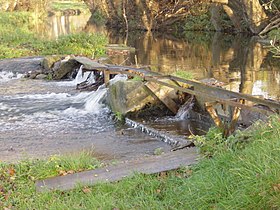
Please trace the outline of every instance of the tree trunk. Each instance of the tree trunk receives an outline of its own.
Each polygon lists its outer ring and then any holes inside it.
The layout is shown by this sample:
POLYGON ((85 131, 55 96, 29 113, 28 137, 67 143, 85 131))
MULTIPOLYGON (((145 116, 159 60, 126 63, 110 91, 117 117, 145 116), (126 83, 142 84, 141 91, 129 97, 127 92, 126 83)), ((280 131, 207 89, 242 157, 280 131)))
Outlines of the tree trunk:
POLYGON ((266 14, 264 9, 261 4, 259 0, 212 0, 212 2, 222 4, 225 11, 230 18, 235 27, 236 31, 239 32, 250 32, 254 34, 259 34, 265 27, 268 23, 269 18, 266 14))

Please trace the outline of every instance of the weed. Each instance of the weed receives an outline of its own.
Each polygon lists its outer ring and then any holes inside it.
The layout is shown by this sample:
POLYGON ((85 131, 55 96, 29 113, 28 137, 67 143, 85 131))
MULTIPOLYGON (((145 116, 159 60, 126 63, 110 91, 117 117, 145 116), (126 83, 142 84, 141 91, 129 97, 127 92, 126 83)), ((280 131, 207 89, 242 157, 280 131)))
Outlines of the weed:
POLYGON ((179 70, 175 72, 171 75, 173 75, 187 80, 192 79, 193 79, 193 75, 189 72, 181 70, 179 70))
POLYGON ((120 112, 116 112, 115 115, 115 117, 118 121, 123 122, 124 122, 124 118, 125 119, 123 114, 120 112))

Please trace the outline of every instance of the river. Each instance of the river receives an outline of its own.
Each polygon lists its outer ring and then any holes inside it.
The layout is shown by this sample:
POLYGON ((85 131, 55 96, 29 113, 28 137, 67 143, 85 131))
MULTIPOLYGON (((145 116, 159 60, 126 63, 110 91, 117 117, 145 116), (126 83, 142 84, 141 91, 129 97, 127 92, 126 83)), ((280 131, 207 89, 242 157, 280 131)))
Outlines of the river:
MULTIPOLYGON (((81 93, 75 90, 75 80, 59 82, 23 79, 21 73, 1 71, 0 76, 0 161, 14 161, 24 158, 42 158, 50 155, 84 151, 90 151, 95 156, 103 160, 126 160, 151 155, 159 148, 166 152, 170 150, 170 146, 135 129, 120 125, 114 120, 112 115, 102 99, 107 92, 103 90, 89 93, 81 93)), ((279 62, 271 57, 268 50, 255 37, 234 36, 216 33, 189 33, 183 38, 178 38, 165 34, 137 33, 130 33, 128 37, 117 32, 108 31, 104 26, 91 23, 89 14, 83 14, 79 16, 56 16, 48 17, 44 24, 37 25, 36 31, 46 38, 54 39, 59 36, 83 31, 95 33, 102 33, 109 37, 110 44, 123 43, 136 48, 135 53, 114 55, 106 57, 106 62, 123 65, 132 65, 147 66, 152 70, 166 74, 170 74, 176 71, 186 71, 192 73, 196 79, 214 78, 223 83, 224 87, 230 90, 242 92, 276 100, 280 100, 280 71, 279 62)), ((172 118, 157 121, 154 126, 164 130, 177 130, 179 135, 190 135, 189 130, 195 130, 195 124, 172 118)))

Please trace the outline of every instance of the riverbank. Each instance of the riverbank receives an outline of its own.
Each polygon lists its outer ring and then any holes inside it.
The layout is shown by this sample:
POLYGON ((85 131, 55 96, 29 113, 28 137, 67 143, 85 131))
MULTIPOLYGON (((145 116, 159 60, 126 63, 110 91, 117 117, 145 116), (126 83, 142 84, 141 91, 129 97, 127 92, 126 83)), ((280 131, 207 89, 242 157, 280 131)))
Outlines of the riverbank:
MULTIPOLYGON (((24 161, 18 164, 1 164, 1 201, 0 206, 8 208, 27 209, 73 209, 77 208, 94 209, 100 208, 105 209, 148 209, 208 209, 212 208, 223 209, 276 209, 280 207, 279 181, 280 171, 280 153, 279 149, 280 127, 279 117, 272 117, 267 124, 258 123, 249 131, 232 136, 221 144, 214 144, 213 148, 216 152, 211 159, 204 158, 196 165, 192 167, 155 175, 145 175, 137 174, 117 183, 105 184, 100 184, 94 187, 78 188, 72 191, 62 192, 35 193, 34 180, 53 176, 62 175, 103 166, 89 155, 84 153, 74 157, 66 157, 54 156, 45 161, 40 160, 24 161)), ((215 132, 211 138, 219 142, 220 134, 215 132)))

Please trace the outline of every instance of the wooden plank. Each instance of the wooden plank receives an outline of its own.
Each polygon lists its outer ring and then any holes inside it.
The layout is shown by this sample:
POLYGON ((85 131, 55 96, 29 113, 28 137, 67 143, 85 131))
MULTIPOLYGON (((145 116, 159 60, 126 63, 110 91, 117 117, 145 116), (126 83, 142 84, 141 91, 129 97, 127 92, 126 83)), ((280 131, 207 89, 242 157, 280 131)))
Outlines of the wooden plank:
POLYGON ((139 173, 150 174, 177 169, 183 166, 187 166, 196 163, 198 156, 196 148, 188 148, 167 153, 157 156, 152 156, 137 160, 130 161, 116 165, 98 169, 87 171, 77 173, 64 176, 49 178, 50 179, 36 181, 36 190, 40 192, 54 190, 69 190, 74 188, 78 185, 82 186, 93 185, 104 182, 112 182, 121 180, 125 177, 132 176, 135 172, 139 173))
POLYGON ((224 104, 229 105, 234 107, 238 107, 252 111, 253 111, 264 114, 265 115, 270 115, 274 113, 273 111, 261 109, 257 107, 254 107, 243 104, 238 103, 231 100, 225 99, 218 97, 218 95, 213 95, 196 91, 185 88, 179 87, 156 79, 150 78, 152 77, 146 78, 145 76, 145 80, 150 81, 151 81, 164 85, 189 94, 197 96, 201 96, 205 98, 206 100, 211 101, 216 101, 222 104, 224 104))
POLYGON ((145 78, 148 82, 151 78, 154 79, 156 78, 161 79, 161 78, 175 80, 195 87, 199 87, 202 89, 206 90, 208 94, 215 95, 224 96, 226 95, 232 98, 244 99, 248 101, 251 101, 255 103, 260 104, 267 106, 271 108, 276 108, 274 109, 280 110, 280 103, 275 101, 271 101, 258 98, 248 94, 240 93, 231 91, 221 88, 214 87, 197 81, 183 79, 175 76, 167 75, 157 75, 153 76, 146 76, 145 78))
POLYGON ((154 83, 149 82, 145 84, 147 89, 149 90, 151 94, 155 95, 168 109, 174 113, 172 114, 177 114, 179 107, 168 95, 169 95, 170 91, 164 91, 164 93, 160 93, 162 92, 162 88, 158 88, 158 85, 154 83))
POLYGON ((231 91, 221 88, 214 87, 206 84, 191 80, 186 80, 178 77, 172 76, 170 76, 170 79, 172 79, 194 86, 199 86, 203 88, 209 92, 210 94, 224 96, 222 95, 227 95, 233 98, 244 99, 248 101, 251 101, 255 103, 267 106, 271 108, 276 108, 274 109, 280 110, 280 104, 279 102, 266 100, 252 96, 252 95, 241 93, 231 91))
POLYGON ((216 111, 213 106, 215 105, 212 103, 206 102, 205 105, 206 109, 212 118, 216 126, 222 129, 224 129, 224 125, 220 118, 219 117, 216 111))
MULTIPOLYGON (((234 110, 233 110, 231 122, 229 126, 224 132, 224 136, 226 136, 226 137, 232 134, 235 130, 235 128, 236 126, 241 113, 241 108, 237 107, 234 107, 234 110)), ((244 104, 245 101, 241 99, 241 100, 238 101, 243 104, 244 104)))
POLYGON ((109 84, 110 78, 110 72, 106 70, 104 70, 103 73, 104 78, 104 82, 106 86, 109 84))

